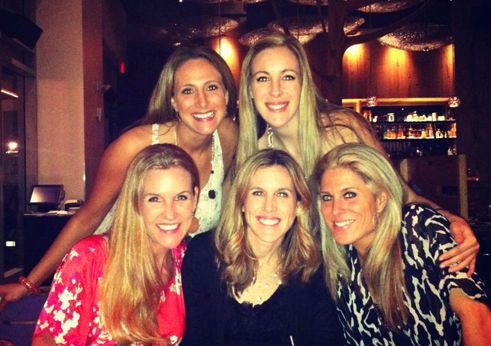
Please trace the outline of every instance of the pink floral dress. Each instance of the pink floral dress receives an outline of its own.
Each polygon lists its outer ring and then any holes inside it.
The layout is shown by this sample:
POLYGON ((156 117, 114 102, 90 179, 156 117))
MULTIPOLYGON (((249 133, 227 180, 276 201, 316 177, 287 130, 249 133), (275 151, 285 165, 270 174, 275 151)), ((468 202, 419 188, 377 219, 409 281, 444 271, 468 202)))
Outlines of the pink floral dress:
MULTIPOLYGON (((107 256, 107 250, 106 239, 100 235, 93 235, 76 244, 64 258, 54 277, 50 292, 38 319, 34 335, 48 333, 58 345, 116 345, 110 334, 102 325, 99 310, 99 288, 107 256)), ((186 246, 184 242, 172 251, 176 265, 175 275, 161 293, 161 301, 158 308, 157 319, 160 334, 168 338, 172 345, 178 345, 184 333, 185 317, 184 301, 181 283, 181 266, 186 246)))

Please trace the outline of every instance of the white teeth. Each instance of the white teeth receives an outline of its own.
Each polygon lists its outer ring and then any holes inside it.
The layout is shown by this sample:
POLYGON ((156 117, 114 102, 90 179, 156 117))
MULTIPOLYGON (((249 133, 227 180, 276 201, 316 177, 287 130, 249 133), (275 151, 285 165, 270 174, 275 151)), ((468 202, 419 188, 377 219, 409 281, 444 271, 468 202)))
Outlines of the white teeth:
POLYGON ((201 119, 204 119, 209 118, 214 116, 214 112, 212 111, 204 113, 195 113, 194 112, 193 117, 201 119))
POLYGON ((276 218, 259 218, 258 221, 262 224, 269 226, 272 226, 278 224, 280 221, 280 219, 276 218))
POLYGON ((354 220, 344 220, 346 221, 342 221, 334 222, 335 226, 340 227, 344 227, 354 222, 354 220))
POLYGON ((159 224, 158 227, 160 230, 165 231, 173 231, 177 228, 179 224, 159 224))
POLYGON ((288 103, 283 103, 279 104, 268 104, 268 108, 269 108, 276 111, 281 110, 285 108, 286 108, 287 104, 288 103))

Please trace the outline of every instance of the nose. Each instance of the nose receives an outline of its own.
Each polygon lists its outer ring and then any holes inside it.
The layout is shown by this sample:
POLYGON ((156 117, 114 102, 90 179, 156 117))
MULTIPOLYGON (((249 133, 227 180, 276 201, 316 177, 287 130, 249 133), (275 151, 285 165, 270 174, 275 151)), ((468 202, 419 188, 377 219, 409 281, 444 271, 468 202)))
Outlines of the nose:
POLYGON ((198 99, 198 103, 200 107, 206 107, 207 103, 207 96, 205 92, 203 91, 198 91, 197 95, 198 99))
POLYGON ((165 219, 169 220, 173 220, 175 217, 176 213, 175 206, 173 202, 171 202, 166 204, 165 204, 162 211, 162 215, 165 219))
POLYGON ((338 215, 343 212, 344 208, 344 202, 336 199, 333 199, 331 207, 332 209, 332 215, 334 216, 338 215))
POLYGON ((276 208, 276 199, 273 197, 275 196, 266 196, 264 202, 264 210, 268 212, 274 211, 276 208))
POLYGON ((281 94, 281 82, 279 78, 272 78, 271 83, 271 95, 276 96, 282 95, 281 94))

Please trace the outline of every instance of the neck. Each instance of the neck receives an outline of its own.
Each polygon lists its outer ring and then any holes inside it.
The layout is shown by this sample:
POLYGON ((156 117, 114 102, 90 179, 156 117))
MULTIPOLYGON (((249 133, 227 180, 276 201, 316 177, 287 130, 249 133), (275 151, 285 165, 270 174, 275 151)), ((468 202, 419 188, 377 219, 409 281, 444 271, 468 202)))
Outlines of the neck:
POLYGON ((281 243, 271 245, 269 244, 257 244, 251 245, 254 254, 257 259, 259 268, 264 267, 268 267, 272 265, 277 265, 279 261, 280 253, 280 249, 281 243))
POLYGON ((271 136, 272 136, 271 140, 274 148, 279 149, 285 150, 287 152, 302 166, 303 162, 303 158, 301 153, 297 126, 286 126, 276 129, 271 127, 270 131, 272 132, 271 136))
POLYGON ((190 131, 186 126, 181 124, 181 122, 177 122, 175 126, 175 142, 174 144, 182 148, 190 154, 194 152, 201 152, 209 149, 212 141, 212 135, 200 135, 193 131, 190 131))

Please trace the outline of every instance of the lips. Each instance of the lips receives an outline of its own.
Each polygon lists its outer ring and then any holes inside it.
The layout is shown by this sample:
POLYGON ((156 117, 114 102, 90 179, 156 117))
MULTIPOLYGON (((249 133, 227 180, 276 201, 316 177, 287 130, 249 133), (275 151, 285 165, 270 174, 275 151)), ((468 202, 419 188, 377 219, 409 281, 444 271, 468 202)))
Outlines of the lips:
POLYGON ((208 111, 210 112, 200 113, 193 113, 192 116, 197 119, 201 121, 206 120, 212 119, 215 115, 215 112, 213 111, 208 111))
POLYGON ((266 103, 266 107, 271 111, 274 112, 281 112, 285 110, 288 106, 289 102, 285 101, 286 102, 278 102, 270 103, 272 102, 266 103))
POLYGON ((258 222, 266 226, 274 226, 280 223, 281 219, 276 217, 257 217, 258 222))

